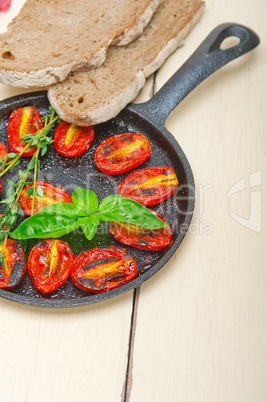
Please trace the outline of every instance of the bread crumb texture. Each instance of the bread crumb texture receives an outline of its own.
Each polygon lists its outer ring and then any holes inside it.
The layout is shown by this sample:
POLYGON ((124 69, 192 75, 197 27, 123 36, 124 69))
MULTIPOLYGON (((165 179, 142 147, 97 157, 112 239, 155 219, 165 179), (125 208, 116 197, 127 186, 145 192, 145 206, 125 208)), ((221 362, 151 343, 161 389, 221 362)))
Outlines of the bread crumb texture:
POLYGON ((120 45, 129 43, 142 33, 158 6, 164 0, 75 0, 28 0, 14 20, 10 23, 6 32, 0 35, 0 81, 9 84, 19 86, 44 85, 64 79, 70 71, 84 69, 95 68, 102 64, 105 59, 107 47, 112 44, 120 45))
POLYGON ((76 72, 70 73, 66 80, 50 87, 48 93, 49 100, 60 116, 67 121, 82 125, 97 124, 112 118, 136 96, 145 82, 145 78, 156 70, 180 44, 198 20, 202 12, 204 3, 200 0, 164 0, 154 15, 149 25, 141 36, 127 46, 120 47, 112 46, 108 49, 106 60, 102 66, 97 69, 86 72, 76 72))

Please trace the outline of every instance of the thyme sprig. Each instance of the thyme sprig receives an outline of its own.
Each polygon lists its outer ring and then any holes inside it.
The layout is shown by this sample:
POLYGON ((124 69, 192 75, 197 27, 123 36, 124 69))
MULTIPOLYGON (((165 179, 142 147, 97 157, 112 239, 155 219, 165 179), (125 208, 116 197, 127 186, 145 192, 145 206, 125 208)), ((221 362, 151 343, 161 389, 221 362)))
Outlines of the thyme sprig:
POLYGON ((25 134, 23 137, 23 141, 25 144, 25 146, 21 152, 17 154, 12 152, 5 156, 0 159, 0 167, 1 169, 0 178, 6 174, 10 169, 18 164, 21 157, 26 150, 31 146, 39 147, 41 152, 42 157, 47 151, 47 146, 53 142, 53 138, 48 135, 54 123, 59 122, 60 118, 56 114, 55 110, 50 106, 49 108, 51 113, 43 117, 42 120, 45 126, 41 129, 38 129, 37 124, 36 125, 37 131, 32 134, 25 134))
POLYGON ((39 155, 43 156, 47 151, 48 147, 53 141, 52 137, 48 135, 54 123, 60 121, 53 108, 49 107, 51 113, 42 118, 44 126, 41 130, 36 125, 37 131, 33 134, 27 134, 23 136, 23 141, 26 145, 19 154, 14 153, 10 153, 6 156, 0 159, 0 165, 1 169, 0 178, 8 171, 18 164, 21 157, 26 149, 31 146, 35 146, 36 150, 25 170, 19 170, 18 173, 19 178, 15 184, 7 177, 7 183, 9 187, 6 194, 6 198, 0 202, 6 206, 5 212, 0 218, 0 241, 2 245, 0 253, 0 264, 1 262, 6 273, 8 268, 5 265, 4 252, 8 237, 16 222, 19 216, 25 216, 19 202, 21 194, 27 184, 34 184, 27 189, 27 197, 32 196, 32 213, 34 206, 34 201, 36 196, 43 197, 43 190, 36 185, 37 178, 37 174, 40 170, 40 164, 39 155), (29 176, 33 171, 33 181, 29 182, 27 181, 29 176))

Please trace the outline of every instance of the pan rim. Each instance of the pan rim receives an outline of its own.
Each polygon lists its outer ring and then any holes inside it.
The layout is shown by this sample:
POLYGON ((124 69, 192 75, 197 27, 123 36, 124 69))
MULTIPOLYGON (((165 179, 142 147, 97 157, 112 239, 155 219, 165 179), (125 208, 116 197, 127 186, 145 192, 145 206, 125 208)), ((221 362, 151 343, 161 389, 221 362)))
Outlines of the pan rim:
MULTIPOLYGON (((87 296, 73 298, 51 299, 43 299, 14 293, 4 289, 0 289, 0 297, 27 305, 51 308, 51 307, 64 308, 74 307, 91 304, 109 299, 129 291, 139 286, 144 282, 148 280, 164 266, 174 254, 184 238, 187 232, 193 215, 195 200, 195 189, 194 180, 191 167, 183 151, 175 138, 164 126, 159 129, 161 133, 171 144, 182 163, 187 179, 189 187, 187 212, 183 224, 187 230, 180 231, 170 247, 160 259, 150 268, 131 281, 119 287, 108 292, 101 293, 94 295, 91 294, 87 296)), ((43 99, 47 100, 47 91, 38 91, 15 96, 5 99, 0 102, 0 111, 10 105, 16 105, 16 103, 29 102, 33 97, 35 101, 43 99)), ((140 107, 137 113, 134 109, 134 105, 130 104, 124 109, 137 114, 143 119, 148 121, 149 124, 154 124, 146 118, 140 114, 140 107)))

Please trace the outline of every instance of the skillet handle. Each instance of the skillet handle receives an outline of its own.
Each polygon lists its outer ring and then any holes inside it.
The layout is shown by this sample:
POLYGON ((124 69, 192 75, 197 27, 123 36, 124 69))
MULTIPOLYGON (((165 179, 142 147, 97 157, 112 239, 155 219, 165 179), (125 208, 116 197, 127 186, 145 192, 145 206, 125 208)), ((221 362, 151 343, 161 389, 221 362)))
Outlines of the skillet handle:
POLYGON ((225 23, 216 27, 207 37, 187 61, 182 66, 152 98, 147 102, 136 105, 131 105, 136 112, 141 114, 149 120, 153 119, 153 122, 161 126, 165 124, 165 120, 173 109, 199 84, 214 72, 226 64, 253 49, 260 43, 259 37, 250 28, 233 23, 225 23), (227 49, 221 49, 222 42, 227 38, 233 36, 239 38, 240 42, 236 45, 227 49))

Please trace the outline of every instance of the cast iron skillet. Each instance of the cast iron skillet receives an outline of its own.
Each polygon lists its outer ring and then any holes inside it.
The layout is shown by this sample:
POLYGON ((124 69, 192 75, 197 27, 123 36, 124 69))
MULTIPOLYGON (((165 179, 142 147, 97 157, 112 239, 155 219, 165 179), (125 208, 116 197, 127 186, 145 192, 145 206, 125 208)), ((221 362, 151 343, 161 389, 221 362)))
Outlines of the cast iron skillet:
MULTIPOLYGON (((138 276, 131 282, 111 291, 97 295, 93 295, 79 289, 69 279, 66 284, 50 294, 44 295, 35 288, 27 274, 21 283, 14 289, 9 291, 0 289, 0 296, 16 301, 39 306, 64 307, 87 304, 113 297, 140 285, 163 267, 179 246, 188 228, 192 216, 194 205, 194 181, 190 166, 181 148, 174 138, 165 128, 165 120, 169 114, 185 97, 192 90, 207 77, 227 63, 256 47, 259 43, 259 38, 255 33, 246 27, 231 23, 226 23, 214 29, 189 59, 151 100, 143 104, 130 104, 115 118, 105 123, 96 126, 94 143, 88 153, 76 158, 66 158, 58 154, 52 146, 41 162, 41 172, 38 179, 47 181, 57 186, 62 186, 70 193, 79 186, 89 188, 96 192, 99 200, 110 194, 116 193, 117 186, 126 174, 111 176, 99 172, 93 161, 93 155, 96 148, 103 139, 115 134, 123 132, 140 132, 147 136, 152 146, 152 156, 138 169, 150 166, 172 166, 175 170, 179 180, 179 187, 175 194, 154 208, 171 222, 174 230, 173 241, 169 248, 158 252, 149 252, 126 247, 115 240, 108 232, 106 224, 102 224, 93 240, 89 242, 81 233, 74 233, 64 236, 64 240, 68 241, 76 256, 82 251, 101 245, 115 245, 127 248, 136 260, 138 265, 138 276), (224 39, 232 36, 239 38, 239 44, 226 50, 220 48, 224 39)), ((10 113, 16 108, 29 105, 33 105, 40 109, 42 115, 47 114, 49 104, 45 91, 11 98, 0 103, 0 131, 1 141, 7 144, 6 129, 10 113)), ((24 246, 26 257, 37 240, 31 240, 24 246)), ((25 168, 27 161, 23 161, 19 168, 25 168)), ((15 180, 16 171, 8 175, 15 180)), ((5 194, 5 180, 3 180, 3 194, 5 194)))

